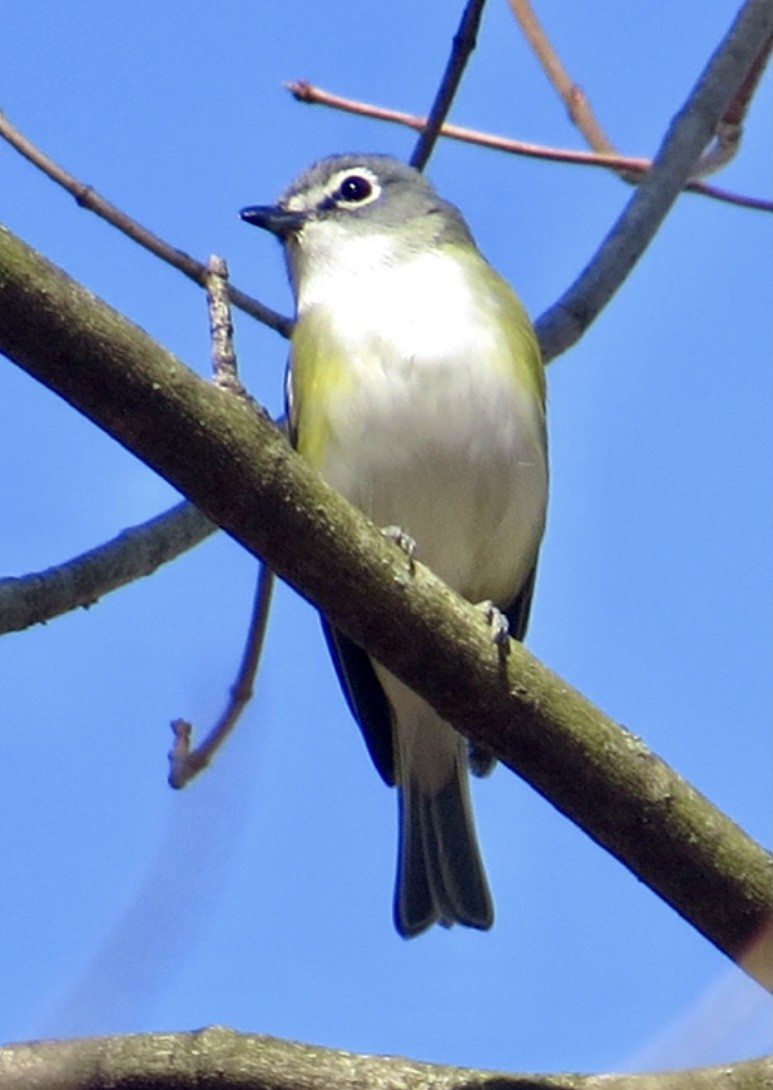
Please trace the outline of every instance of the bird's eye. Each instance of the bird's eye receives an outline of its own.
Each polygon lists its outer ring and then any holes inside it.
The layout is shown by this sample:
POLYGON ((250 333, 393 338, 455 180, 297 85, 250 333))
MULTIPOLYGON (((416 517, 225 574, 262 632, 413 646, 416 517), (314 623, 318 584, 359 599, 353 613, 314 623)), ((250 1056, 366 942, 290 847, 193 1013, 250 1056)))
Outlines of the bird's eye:
POLYGON ((364 177, 359 175, 354 174, 348 176, 341 182, 338 192, 338 198, 342 201, 349 203, 359 203, 365 201, 372 195, 373 187, 370 181, 364 177))

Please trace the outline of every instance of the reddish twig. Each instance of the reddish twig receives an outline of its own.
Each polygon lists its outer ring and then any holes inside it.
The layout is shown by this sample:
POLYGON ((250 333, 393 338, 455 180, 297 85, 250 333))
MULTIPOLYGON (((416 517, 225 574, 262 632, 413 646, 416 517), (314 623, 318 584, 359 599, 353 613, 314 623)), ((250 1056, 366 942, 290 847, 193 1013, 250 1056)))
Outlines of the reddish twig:
MULTIPOLYGON (((570 76, 540 23, 528 0, 509 0, 510 6, 521 28, 554 87, 563 100, 573 121, 584 135, 590 147, 597 152, 605 154, 616 154, 616 148, 604 131, 582 89, 570 76)), ((770 54, 773 41, 769 38, 762 46, 747 76, 717 126, 712 146, 701 156, 692 174, 691 182, 696 182, 728 164, 736 154, 740 145, 743 121, 770 54)), ((724 193, 710 188, 695 190, 713 196, 724 193)), ((760 202, 754 201, 747 206, 760 208, 760 202)), ((633 181, 637 179, 626 176, 624 180, 633 181)))
MULTIPOLYGON (((441 128, 441 135, 454 139, 506 152, 544 160, 557 161, 628 172, 641 176, 651 167, 652 159, 619 155, 603 155, 592 152, 557 148, 536 144, 446 123, 441 128)), ((403 125, 420 131, 426 123, 426 118, 334 94, 305 81, 294 81, 285 85, 297 100, 307 103, 323 105, 343 111, 403 125)), ((773 201, 737 194, 696 181, 687 183, 685 188, 692 192, 737 205, 763 211, 773 212, 773 201)))
POLYGON ((583 89, 569 75, 528 0, 509 0, 510 7, 522 30, 550 81, 564 102, 572 120, 585 137, 590 147, 599 154, 614 155, 618 152, 598 120, 583 89))
MULTIPOLYGON (((79 205, 93 212, 149 251, 177 269, 200 286, 205 286, 207 267, 185 252, 171 245, 133 219, 97 192, 93 187, 82 182, 54 161, 15 127, 0 110, 0 135, 25 158, 73 196, 79 205)), ((235 287, 229 285, 229 297, 234 305, 288 338, 293 324, 290 319, 276 312, 235 287)))
POLYGON ((468 0, 457 31, 454 37, 450 56, 436 96, 428 116, 426 124, 419 137, 409 163, 419 170, 423 170, 429 160, 453 101, 468 61, 477 44, 477 35, 483 11, 485 0, 468 0))

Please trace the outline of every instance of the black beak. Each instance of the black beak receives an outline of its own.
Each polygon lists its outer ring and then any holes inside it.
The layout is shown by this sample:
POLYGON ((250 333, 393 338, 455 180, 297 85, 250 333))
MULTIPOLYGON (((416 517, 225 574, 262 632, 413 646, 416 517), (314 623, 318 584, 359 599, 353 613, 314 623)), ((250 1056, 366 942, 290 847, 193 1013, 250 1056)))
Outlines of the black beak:
POLYGON ((286 210, 278 206, 250 206, 241 210, 239 214, 244 221, 252 225, 265 229, 281 239, 299 229, 309 216, 303 212, 286 210))

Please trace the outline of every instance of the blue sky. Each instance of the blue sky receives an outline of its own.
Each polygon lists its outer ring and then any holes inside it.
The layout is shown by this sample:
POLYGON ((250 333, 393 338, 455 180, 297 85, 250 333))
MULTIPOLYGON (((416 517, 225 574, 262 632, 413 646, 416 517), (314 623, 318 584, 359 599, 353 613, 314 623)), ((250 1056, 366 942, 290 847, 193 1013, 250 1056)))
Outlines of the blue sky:
MULTIPOLYGON (((0 811, 4 879, 0 913, 0 1038, 197 1028, 212 1022, 345 1048, 516 1070, 592 1070, 724 1060, 768 1045, 763 994, 630 874, 519 780, 501 769, 474 789, 479 831, 498 908, 490 934, 437 930, 406 944, 390 926, 397 801, 378 779, 336 686, 314 612, 288 588, 279 588, 257 697, 214 769, 180 794, 165 786, 168 720, 183 715, 206 727, 219 711, 238 659, 255 577, 255 562, 222 534, 158 573, 75 614, 3 640, 0 811)), ((549 369, 552 499, 529 640, 535 654, 634 731, 752 834, 767 839, 770 801, 770 217, 688 195, 681 200, 646 257, 583 342, 549 369)), ((53 157, 161 235, 197 256, 227 255, 234 281, 280 309, 291 307, 277 247, 237 219, 241 206, 269 201, 310 160, 333 151, 372 150, 408 157, 415 137, 405 130, 294 103, 281 84, 295 78, 410 111, 425 111, 442 69, 460 5, 402 0, 387 5, 229 0, 219 3, 6 0, 0 13, 2 109, 53 157)), ((159 512, 178 498, 167 485, 50 393, 9 364, 0 368, 1 572, 16 575, 64 560, 159 512)), ((440 190, 463 209, 484 252, 538 315, 574 279, 630 195, 625 185, 599 171, 527 161, 447 142, 429 167, 440 190)), ((734 3, 629 6, 555 1, 542 16, 621 151, 650 155, 734 14, 734 3)), ((8 148, 0 145, 0 215, 7 225, 205 374, 208 367, 206 312, 200 291, 78 206, 8 148)), ((500 0, 491 0, 476 54, 451 119, 537 142, 582 146, 500 0)), ((285 344, 240 315, 236 319, 242 378, 272 411, 280 409, 285 344)), ((757 196, 770 192, 769 76, 748 121, 742 152, 717 182, 757 196)))

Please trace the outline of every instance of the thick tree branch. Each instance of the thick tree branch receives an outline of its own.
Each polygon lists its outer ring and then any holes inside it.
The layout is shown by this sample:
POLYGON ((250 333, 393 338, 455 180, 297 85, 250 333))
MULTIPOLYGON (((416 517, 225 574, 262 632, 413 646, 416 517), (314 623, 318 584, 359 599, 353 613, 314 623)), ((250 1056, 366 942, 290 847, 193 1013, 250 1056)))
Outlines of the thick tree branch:
POLYGON ((212 1027, 191 1033, 151 1034, 56 1041, 43 1041, 0 1047, 0 1080, 5 1090, 80 1090, 84 1087, 109 1090, 181 1090, 214 1085, 224 1090, 392 1090, 762 1090, 769 1086, 773 1068, 768 1057, 728 1065, 636 1075, 513 1074, 416 1062, 399 1057, 364 1055, 286 1041, 262 1035, 241 1034, 223 1027, 212 1027))
POLYGON ((716 1067, 702 1067, 643 1075, 514 1075, 472 1068, 420 1063, 397 1056, 366 1056, 213 1026, 193 1033, 146 1033, 128 1037, 106 1037, 67 1041, 37 1041, 27 1044, 12 1044, 0 1050, 0 1077, 4 1090, 79 1090, 83 1087, 109 1090, 180 1090, 208 1085, 233 1090, 368 1090, 761 1090, 769 1086, 773 1070, 769 1056, 716 1067))
POLYGON ((404 554, 292 452, 280 430, 248 400, 207 384, 141 331, 4 231, 0 231, 0 350, 98 424, 188 496, 197 507, 326 612, 334 623, 425 697, 473 741, 486 746, 638 875, 722 950, 769 983, 770 962, 760 952, 749 962, 751 946, 770 925, 770 865, 765 851, 633 737, 539 663, 522 645, 512 643, 503 661, 478 610, 458 597, 421 565, 409 566, 404 554))
POLYGON ((19 577, 0 578, 0 634, 21 630, 34 624, 41 623, 70 610, 92 605, 103 595, 143 576, 150 575, 160 567, 202 541, 218 528, 190 503, 186 501, 143 524, 126 529, 112 540, 54 567, 19 577))

